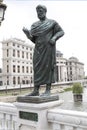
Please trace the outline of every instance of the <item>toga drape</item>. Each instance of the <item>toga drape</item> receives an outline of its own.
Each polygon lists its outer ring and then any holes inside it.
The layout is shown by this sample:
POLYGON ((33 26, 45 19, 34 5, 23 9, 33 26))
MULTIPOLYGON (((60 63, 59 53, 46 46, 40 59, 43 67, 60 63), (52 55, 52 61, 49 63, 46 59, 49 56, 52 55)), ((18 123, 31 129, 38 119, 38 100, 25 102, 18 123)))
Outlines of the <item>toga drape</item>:
POLYGON ((50 41, 54 35, 58 32, 62 30, 58 23, 56 21, 48 19, 44 20, 46 21, 39 21, 34 23, 31 27, 31 28, 30 32, 33 38, 32 40, 35 44, 35 46, 33 58, 33 62, 34 76, 34 84, 37 85, 41 85, 45 84, 54 83, 55 81, 55 73, 56 57, 56 48, 55 46, 57 45, 52 45, 51 46, 50 41))

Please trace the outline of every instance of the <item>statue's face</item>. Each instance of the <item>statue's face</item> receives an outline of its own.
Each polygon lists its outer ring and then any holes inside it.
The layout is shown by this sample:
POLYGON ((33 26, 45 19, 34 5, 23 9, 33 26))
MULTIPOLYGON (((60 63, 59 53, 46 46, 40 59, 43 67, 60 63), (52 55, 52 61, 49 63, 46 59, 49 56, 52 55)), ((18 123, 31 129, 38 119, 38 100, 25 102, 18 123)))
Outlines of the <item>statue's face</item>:
POLYGON ((43 9, 41 8, 37 10, 37 15, 40 20, 44 20, 44 19, 46 16, 46 11, 43 9))

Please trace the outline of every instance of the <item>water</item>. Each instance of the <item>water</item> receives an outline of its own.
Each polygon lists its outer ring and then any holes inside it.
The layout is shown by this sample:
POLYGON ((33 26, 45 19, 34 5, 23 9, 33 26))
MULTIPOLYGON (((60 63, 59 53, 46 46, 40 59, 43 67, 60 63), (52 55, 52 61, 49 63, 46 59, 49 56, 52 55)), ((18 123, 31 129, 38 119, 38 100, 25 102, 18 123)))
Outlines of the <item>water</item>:
POLYGON ((73 99, 73 95, 72 91, 61 93, 59 93, 59 98, 65 101, 64 102, 61 106, 57 107, 59 108, 69 110, 83 111, 87 112, 87 88, 84 88, 83 97, 83 101, 81 102, 74 102, 73 99))

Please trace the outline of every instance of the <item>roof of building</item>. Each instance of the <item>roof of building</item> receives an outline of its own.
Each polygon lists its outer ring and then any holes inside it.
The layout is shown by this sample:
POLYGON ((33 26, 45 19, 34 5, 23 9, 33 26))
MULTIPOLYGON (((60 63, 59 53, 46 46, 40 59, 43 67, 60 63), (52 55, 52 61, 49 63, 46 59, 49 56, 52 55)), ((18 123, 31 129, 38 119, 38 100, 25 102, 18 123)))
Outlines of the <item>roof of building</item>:
POLYGON ((78 58, 74 57, 73 55, 72 57, 70 57, 68 61, 71 62, 76 62, 83 65, 85 64, 81 62, 79 62, 78 58))
POLYGON ((73 56, 69 58, 69 60, 78 62, 79 61, 75 56, 74 58, 73 56))
POLYGON ((4 44, 8 42, 12 42, 20 45, 28 46, 34 48, 34 44, 30 43, 32 42, 27 42, 23 40, 16 38, 8 38, 10 39, 3 40, 2 43, 4 44))

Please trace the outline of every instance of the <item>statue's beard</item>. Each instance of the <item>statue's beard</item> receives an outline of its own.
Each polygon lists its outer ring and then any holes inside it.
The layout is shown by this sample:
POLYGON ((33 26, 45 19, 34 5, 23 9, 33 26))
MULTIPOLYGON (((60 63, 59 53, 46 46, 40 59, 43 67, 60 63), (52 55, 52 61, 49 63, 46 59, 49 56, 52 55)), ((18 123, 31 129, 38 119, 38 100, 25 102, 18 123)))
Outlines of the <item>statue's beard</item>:
POLYGON ((43 15, 38 15, 38 18, 41 20, 45 20, 45 16, 43 15))

